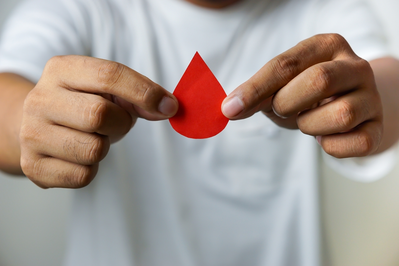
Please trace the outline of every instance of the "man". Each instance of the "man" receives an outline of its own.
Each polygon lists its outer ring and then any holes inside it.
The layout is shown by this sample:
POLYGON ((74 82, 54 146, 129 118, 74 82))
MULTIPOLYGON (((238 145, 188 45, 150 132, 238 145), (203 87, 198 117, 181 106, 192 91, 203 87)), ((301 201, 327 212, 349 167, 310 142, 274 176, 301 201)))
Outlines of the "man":
POLYGON ((398 137, 397 104, 399 63, 387 54, 379 29, 366 4, 357 0, 343 1, 211 0, 128 0, 110 1, 32 0, 23 4, 10 19, 0 46, 0 125, 0 166, 6 172, 25 175, 40 187, 86 188, 76 191, 70 240, 66 265, 320 265, 317 206, 317 141, 327 153, 337 158, 366 156, 382 153, 394 144, 398 137), (234 121, 218 136, 204 140, 187 139, 175 133, 166 120, 178 111, 178 103, 172 92, 189 61, 198 50, 228 93, 221 107, 225 116, 234 121))

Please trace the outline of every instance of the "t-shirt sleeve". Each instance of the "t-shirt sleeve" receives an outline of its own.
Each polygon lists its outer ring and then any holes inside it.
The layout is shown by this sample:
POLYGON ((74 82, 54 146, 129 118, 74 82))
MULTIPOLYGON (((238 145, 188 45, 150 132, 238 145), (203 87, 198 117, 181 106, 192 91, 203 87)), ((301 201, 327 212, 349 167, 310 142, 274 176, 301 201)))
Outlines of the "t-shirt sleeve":
MULTIPOLYGON (((386 38, 384 34, 384 30, 378 19, 367 2, 362 0, 320 0, 317 1, 320 8, 316 16, 315 31, 322 33, 339 33, 347 40, 356 54, 368 61, 390 55, 386 38)), ((389 150, 377 155, 359 158, 338 159, 328 155, 323 152, 323 159, 331 168, 342 175, 354 180, 366 182, 374 181, 383 177, 391 171, 397 162, 397 148, 394 147, 389 150)))
POLYGON ((88 29, 85 20, 84 12, 74 0, 28 0, 21 3, 10 16, 3 29, 0 41, 0 72, 9 72, 18 74, 23 76, 34 82, 38 81, 47 62, 51 57, 58 55, 77 54, 84 55, 89 53, 88 29))
POLYGON ((352 48, 357 55, 369 61, 378 58, 389 55, 389 51, 384 29, 379 19, 366 0, 316 0, 317 6, 313 22, 313 27, 308 27, 314 29, 314 33, 338 33, 344 37, 349 43, 352 48))
POLYGON ((328 155, 323 152, 323 158, 327 165, 333 169, 333 170, 342 175, 353 180, 364 182, 372 182, 377 180, 387 175, 393 169, 397 162, 398 150, 396 146, 380 154, 365 157, 355 158, 338 159, 328 155))

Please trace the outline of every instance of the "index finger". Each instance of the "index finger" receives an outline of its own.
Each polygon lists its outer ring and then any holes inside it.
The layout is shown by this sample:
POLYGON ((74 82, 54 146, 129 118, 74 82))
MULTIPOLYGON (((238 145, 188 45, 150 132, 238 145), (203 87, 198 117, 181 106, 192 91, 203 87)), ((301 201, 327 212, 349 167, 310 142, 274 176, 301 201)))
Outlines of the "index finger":
POLYGON ((241 119, 249 116, 258 111, 263 105, 262 103, 273 95, 303 71, 316 64, 336 59, 351 49, 349 45, 344 38, 337 34, 324 34, 312 37, 301 42, 292 48, 277 56, 267 63, 253 76, 249 80, 242 84, 229 95, 224 101, 222 106, 222 110, 225 116, 231 119, 241 119))
POLYGON ((64 88, 96 94, 110 94, 121 98, 146 111, 141 113, 147 113, 154 120, 154 116, 160 118, 168 118, 172 116, 176 113, 178 105, 176 98, 169 92, 146 77, 128 67, 116 62, 83 56, 73 56, 58 56, 51 59, 46 66, 42 77, 48 77, 50 82, 54 81, 64 88), (56 81, 53 77, 57 77, 56 81))

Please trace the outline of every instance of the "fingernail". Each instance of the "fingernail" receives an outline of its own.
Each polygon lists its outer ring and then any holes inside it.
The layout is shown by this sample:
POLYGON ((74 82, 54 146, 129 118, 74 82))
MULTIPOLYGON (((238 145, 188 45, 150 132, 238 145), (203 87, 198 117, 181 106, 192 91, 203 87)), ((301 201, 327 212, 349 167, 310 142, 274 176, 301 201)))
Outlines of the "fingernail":
POLYGON ((171 116, 175 114, 177 107, 176 103, 172 98, 165 96, 164 96, 160 103, 158 107, 158 111, 167 116, 171 116))
POLYGON ((244 110, 244 105, 242 101, 239 97, 236 96, 234 97, 223 104, 222 109, 223 114, 227 117, 234 117, 236 116, 244 110))
POLYGON ((316 140, 321 147, 321 142, 322 136, 316 136, 316 140))

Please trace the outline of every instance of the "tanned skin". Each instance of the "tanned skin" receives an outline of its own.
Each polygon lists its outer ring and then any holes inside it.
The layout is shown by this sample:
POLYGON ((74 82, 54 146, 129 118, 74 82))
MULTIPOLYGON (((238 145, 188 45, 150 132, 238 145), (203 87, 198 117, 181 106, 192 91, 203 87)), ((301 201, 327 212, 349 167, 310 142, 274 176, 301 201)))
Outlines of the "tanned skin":
MULTIPOLYGON (((25 78, 12 73, 0 73, 0 170, 16 175, 25 175, 42 188, 58 187, 69 188, 80 188, 90 183, 96 175, 99 164, 106 155, 111 144, 126 136, 138 118, 150 120, 163 120, 172 117, 178 109, 178 102, 171 93, 134 70, 116 62, 75 55, 53 57, 49 60, 38 83, 34 84, 25 78)), ((382 152, 397 142, 399 133, 399 61, 391 57, 382 58, 368 62, 358 57, 343 37, 337 34, 323 34, 309 38, 269 61, 252 77, 234 90, 224 101, 221 108, 225 116, 232 120, 244 119, 260 111, 280 127, 300 130, 304 133, 313 136, 327 153, 338 158, 365 156, 382 152)), ((237 0, 206 1, 202 0, 186 0, 203 8, 223 8, 236 4, 237 0)))

